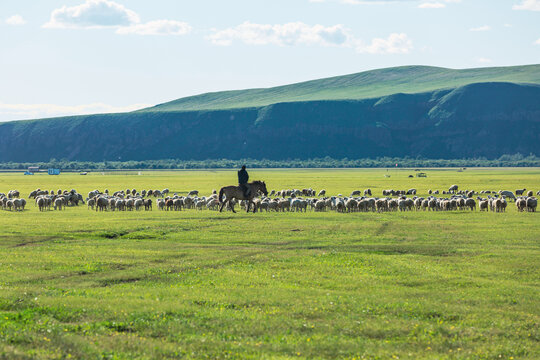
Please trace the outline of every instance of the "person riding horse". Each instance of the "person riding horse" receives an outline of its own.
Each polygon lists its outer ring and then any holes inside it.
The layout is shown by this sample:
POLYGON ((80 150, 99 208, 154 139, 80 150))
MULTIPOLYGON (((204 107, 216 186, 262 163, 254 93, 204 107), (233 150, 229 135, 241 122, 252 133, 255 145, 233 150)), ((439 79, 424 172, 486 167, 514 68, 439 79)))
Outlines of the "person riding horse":
POLYGON ((241 187, 244 197, 247 198, 249 197, 249 188, 247 185, 249 178, 249 176, 246 170, 246 166, 244 164, 241 169, 241 170, 238 171, 238 178, 239 186, 241 187))

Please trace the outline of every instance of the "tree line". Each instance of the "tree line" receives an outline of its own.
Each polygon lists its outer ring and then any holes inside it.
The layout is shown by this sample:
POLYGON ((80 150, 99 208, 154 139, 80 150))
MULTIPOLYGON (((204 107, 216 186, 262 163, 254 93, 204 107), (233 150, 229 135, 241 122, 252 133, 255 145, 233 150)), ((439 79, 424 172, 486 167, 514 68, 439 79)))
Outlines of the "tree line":
POLYGON ((235 160, 229 159, 188 160, 172 159, 131 161, 105 161, 99 162, 75 161, 51 159, 47 162, 0 162, 0 170, 25 170, 33 166, 38 166, 42 169, 57 168, 67 171, 86 171, 110 169, 114 170, 143 169, 147 170, 186 169, 221 169, 237 168, 245 164, 251 168, 388 168, 399 167, 409 168, 418 167, 426 168, 449 167, 540 167, 540 158, 533 154, 526 156, 518 153, 513 155, 504 155, 496 159, 477 158, 463 159, 437 159, 386 157, 379 157, 372 159, 336 159, 329 157, 309 159, 288 159, 284 160, 252 159, 248 158, 235 160))

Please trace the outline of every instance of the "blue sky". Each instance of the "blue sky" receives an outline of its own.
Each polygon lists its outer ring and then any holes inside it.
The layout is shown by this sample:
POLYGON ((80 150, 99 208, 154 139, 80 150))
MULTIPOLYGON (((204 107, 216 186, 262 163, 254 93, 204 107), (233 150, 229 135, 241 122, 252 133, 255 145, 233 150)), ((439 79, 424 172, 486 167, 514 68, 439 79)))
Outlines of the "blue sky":
POLYGON ((0 121, 87 113, 126 111, 186 96, 212 91, 273 86, 385 67, 415 64, 460 68, 540 63, 540 0, 286 0, 239 0, 219 1, 153 0, 1 0, 0 5, 0 121))

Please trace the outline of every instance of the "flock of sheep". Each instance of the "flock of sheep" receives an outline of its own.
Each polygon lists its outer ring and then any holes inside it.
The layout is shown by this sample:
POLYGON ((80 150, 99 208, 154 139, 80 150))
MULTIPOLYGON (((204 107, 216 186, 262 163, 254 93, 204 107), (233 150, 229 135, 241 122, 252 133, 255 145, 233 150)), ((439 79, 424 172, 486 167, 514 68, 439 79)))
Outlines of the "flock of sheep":
MULTIPOLYGON (((414 210, 433 211, 472 210, 504 212, 508 205, 508 200, 514 201, 518 211, 536 212, 537 200, 532 190, 520 189, 514 191, 488 191, 460 190, 456 184, 442 192, 443 197, 437 197, 441 192, 437 190, 428 190, 429 197, 418 197, 416 189, 400 190, 388 189, 382 191, 382 197, 373 197, 371 189, 353 191, 350 196, 326 196, 326 190, 316 191, 312 189, 293 189, 277 191, 273 190, 266 196, 257 197, 253 201, 254 211, 286 211, 305 212, 309 209, 313 211, 361 212, 410 211, 414 210)), ((77 206, 81 203, 86 204, 88 208, 97 211, 127 211, 152 210, 154 205, 158 210, 179 211, 184 209, 211 210, 218 210, 220 204, 216 190, 209 196, 199 196, 199 192, 195 190, 184 196, 175 195, 169 196, 169 189, 157 190, 144 190, 128 189, 114 192, 94 190, 88 193, 86 199, 74 189, 51 191, 36 189, 30 193, 29 199, 34 199, 36 205, 40 211, 61 210, 69 206, 77 206)), ((4 211, 23 211, 26 206, 26 200, 20 197, 20 191, 12 190, 5 194, 0 192, 0 205, 4 211)), ((246 201, 239 201, 238 206, 246 207, 246 201)), ((235 200, 229 209, 237 204, 235 200)), ((540 190, 535 194, 540 195, 540 190)))

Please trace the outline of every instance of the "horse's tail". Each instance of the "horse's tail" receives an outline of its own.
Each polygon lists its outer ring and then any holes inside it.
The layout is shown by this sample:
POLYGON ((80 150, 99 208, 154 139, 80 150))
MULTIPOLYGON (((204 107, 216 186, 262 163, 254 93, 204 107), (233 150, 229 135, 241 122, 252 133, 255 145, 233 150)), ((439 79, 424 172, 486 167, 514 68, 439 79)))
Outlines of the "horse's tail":
POLYGON ((223 201, 224 188, 221 188, 219 194, 219 203, 222 203, 223 201))

